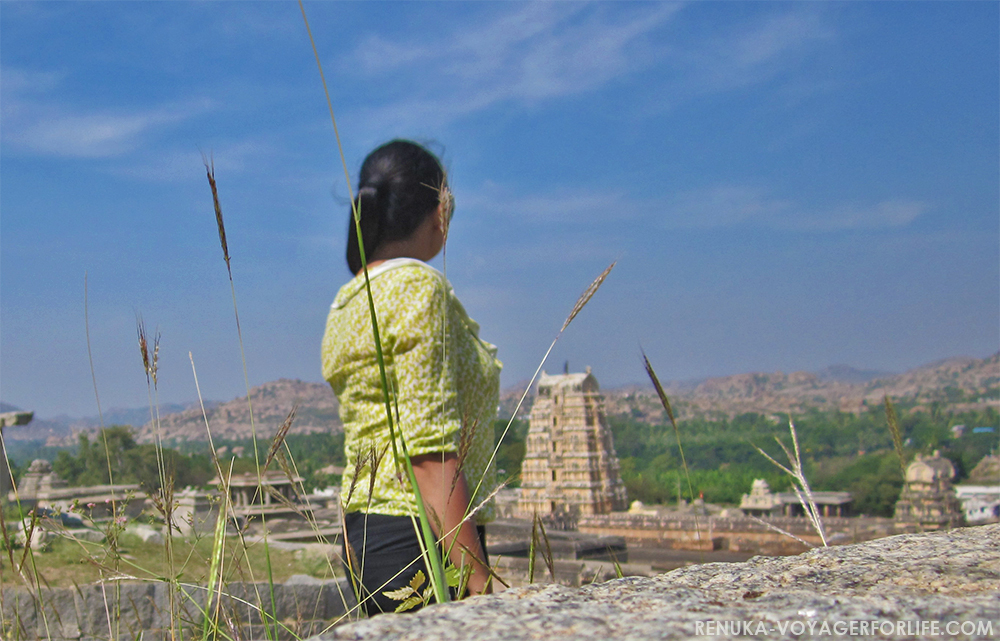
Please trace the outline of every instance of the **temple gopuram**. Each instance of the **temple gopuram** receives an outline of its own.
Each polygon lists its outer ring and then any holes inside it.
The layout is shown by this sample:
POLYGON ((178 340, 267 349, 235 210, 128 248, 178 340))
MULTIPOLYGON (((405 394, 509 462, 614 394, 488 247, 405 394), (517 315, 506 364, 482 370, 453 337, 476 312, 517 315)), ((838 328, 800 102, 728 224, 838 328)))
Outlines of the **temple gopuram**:
POLYGON ((588 367, 585 373, 568 373, 561 375, 542 374, 539 380, 536 397, 530 416, 530 423, 521 475, 522 480, 518 508, 520 514, 529 518, 535 514, 575 516, 601 514, 628 509, 626 491, 619 474, 619 466, 598 383, 588 367))

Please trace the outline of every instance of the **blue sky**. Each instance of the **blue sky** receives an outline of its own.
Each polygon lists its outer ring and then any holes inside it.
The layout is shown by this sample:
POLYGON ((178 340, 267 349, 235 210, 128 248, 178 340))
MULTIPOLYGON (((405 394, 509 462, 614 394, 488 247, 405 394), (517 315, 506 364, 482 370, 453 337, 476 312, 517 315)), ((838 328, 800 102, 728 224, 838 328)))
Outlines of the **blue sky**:
MULTIPOLYGON (((985 356, 1000 349, 1000 40, 998 3, 430 3, 311 2, 305 5, 330 86, 351 175, 371 148, 395 136, 431 142, 448 164, 457 205, 447 256, 447 275, 486 339, 499 345, 506 386, 529 377, 581 291, 613 259, 620 263, 556 348, 546 369, 592 367, 604 387, 642 381, 641 344, 664 380, 759 371, 816 370, 835 363, 897 371, 953 355, 985 356)), ((136 314, 162 333, 159 400, 196 399, 188 352, 192 352, 205 398, 229 400, 244 386, 230 293, 200 154, 213 155, 226 220, 251 385, 283 377, 320 381, 318 349, 329 302, 349 276, 344 260, 347 191, 316 66, 298 7, 295 3, 4 2, 0 4, 0 398, 43 415, 96 415, 84 323, 84 274, 88 278, 90 335, 102 406, 141 407, 148 399, 135 338, 136 314)))

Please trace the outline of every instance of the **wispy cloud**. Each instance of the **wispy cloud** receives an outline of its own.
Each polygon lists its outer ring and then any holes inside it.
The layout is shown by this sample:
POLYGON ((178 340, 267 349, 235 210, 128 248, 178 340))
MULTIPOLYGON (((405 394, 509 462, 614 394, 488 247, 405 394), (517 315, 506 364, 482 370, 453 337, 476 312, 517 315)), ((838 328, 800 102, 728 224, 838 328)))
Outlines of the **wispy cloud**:
POLYGON ((138 148, 148 136, 165 126, 183 121, 210 108, 206 101, 186 101, 182 103, 132 111, 120 110, 85 111, 60 103, 54 96, 60 80, 58 74, 47 72, 30 72, 4 68, 3 75, 2 141, 9 149, 45 156, 95 158, 104 158, 124 155, 138 148))
POLYGON ((591 224, 618 221, 634 217, 638 213, 625 192, 620 190, 606 191, 587 189, 558 188, 548 193, 521 194, 509 187, 488 181, 477 189, 468 193, 460 192, 457 196, 458 207, 502 217, 514 218, 536 224, 561 223, 591 224))
POLYGON ((760 83, 799 63, 811 45, 832 39, 835 33, 823 17, 823 13, 811 7, 781 14, 768 16, 756 23, 751 23, 717 34, 701 46, 693 49, 687 57, 693 84, 703 92, 725 91, 760 83))
POLYGON ((735 226, 752 226, 789 231, 812 232, 827 232, 852 230, 898 228, 906 226, 929 209, 929 205, 919 201, 900 199, 885 200, 873 203, 838 203, 830 205, 808 207, 789 199, 773 197, 762 188, 743 185, 720 185, 705 189, 689 191, 652 206, 662 213, 663 224, 668 227, 693 228, 719 228, 735 226))
POLYGON ((348 59, 367 77, 390 77, 402 83, 408 98, 368 111, 368 117, 379 122, 403 123, 432 121, 440 123, 505 102, 528 104, 557 97, 581 94, 602 86, 615 78, 641 70, 653 62, 651 34, 679 10, 679 5, 643 5, 639 9, 562 3, 532 3, 478 24, 465 24, 446 29, 437 38, 419 44, 391 42, 378 35, 368 36, 348 59))
POLYGON ((647 91, 655 112, 700 95, 730 91, 764 82, 802 63, 816 44, 831 40, 835 35, 823 10, 800 8, 759 16, 693 37, 682 30, 685 4, 624 5, 618 4, 533 3, 498 15, 477 14, 464 24, 443 24, 438 35, 417 42, 393 41, 379 35, 369 35, 346 59, 343 69, 395 88, 391 98, 380 104, 365 104, 364 117, 389 129, 445 125, 458 118, 502 104, 533 106, 548 100, 585 94, 656 67, 660 68, 647 91))
POLYGON ((636 198, 622 190, 602 191, 583 189, 559 188, 550 193, 519 194, 514 189, 487 182, 473 193, 461 194, 458 201, 461 208, 534 226, 568 222, 576 226, 613 228, 624 221, 643 221, 653 227, 676 229, 717 229, 742 226, 801 232, 827 232, 905 227, 931 208, 927 203, 900 198, 868 203, 853 202, 808 206, 787 198, 773 196, 765 188, 740 184, 723 184, 657 198, 636 198))

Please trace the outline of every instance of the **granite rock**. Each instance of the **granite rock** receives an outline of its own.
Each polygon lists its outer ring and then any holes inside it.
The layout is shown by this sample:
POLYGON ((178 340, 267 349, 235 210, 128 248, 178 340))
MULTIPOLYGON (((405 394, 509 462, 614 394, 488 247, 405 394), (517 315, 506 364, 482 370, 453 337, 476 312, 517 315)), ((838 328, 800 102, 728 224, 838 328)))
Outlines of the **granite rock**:
POLYGON ((760 636, 777 639, 864 637, 869 638, 998 638, 1000 629, 1000 524, 935 533, 900 535, 859 544, 818 549, 793 557, 756 557, 745 563, 714 563, 684 568, 650 578, 632 577, 576 588, 551 585, 533 585, 454 603, 433 606, 412 614, 389 614, 339 626, 313 641, 359 640, 476 639, 480 641, 514 641, 534 639, 622 639, 626 640, 751 637, 760 636))

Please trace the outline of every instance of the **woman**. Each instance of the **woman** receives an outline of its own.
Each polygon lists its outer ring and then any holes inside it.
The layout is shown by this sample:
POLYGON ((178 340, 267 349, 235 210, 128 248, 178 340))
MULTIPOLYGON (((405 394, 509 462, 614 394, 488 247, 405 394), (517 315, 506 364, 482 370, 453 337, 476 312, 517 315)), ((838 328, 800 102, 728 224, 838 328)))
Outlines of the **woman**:
MULTIPOLYGON (((475 595, 489 590, 489 575, 482 524, 493 518, 493 503, 483 501, 494 490, 493 471, 489 463, 494 436, 492 423, 498 403, 500 362, 495 358, 496 348, 478 338, 478 325, 470 319, 442 274, 426 264, 443 249, 452 211, 452 200, 440 161, 423 147, 410 141, 394 140, 372 151, 362 164, 356 201, 387 376, 393 391, 393 409, 397 433, 402 435, 432 527, 454 566, 471 569, 467 591, 475 595)), ((405 470, 401 443, 391 444, 363 270, 354 223, 350 217, 346 259, 354 278, 340 289, 331 308, 322 345, 323 372, 338 397, 345 434, 346 469, 341 490, 349 548, 345 550, 369 614, 394 610, 401 602, 383 593, 408 585, 418 570, 429 575, 420 558, 420 545, 410 516, 416 514, 416 499, 405 470)))

